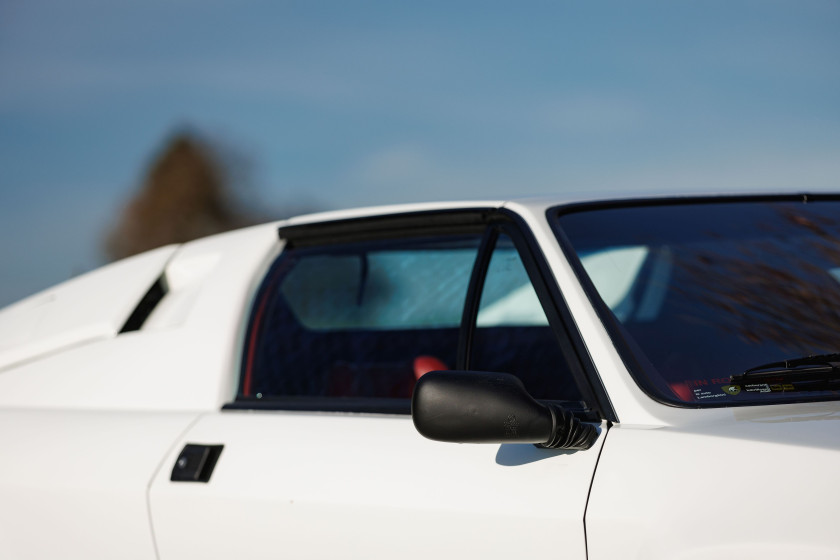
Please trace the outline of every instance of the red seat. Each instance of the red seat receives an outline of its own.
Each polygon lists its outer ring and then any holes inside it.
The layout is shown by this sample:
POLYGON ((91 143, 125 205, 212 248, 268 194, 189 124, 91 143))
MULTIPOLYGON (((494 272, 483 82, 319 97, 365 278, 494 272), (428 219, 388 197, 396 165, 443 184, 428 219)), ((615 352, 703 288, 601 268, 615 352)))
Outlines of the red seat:
POLYGON ((413 367, 415 378, 418 379, 426 373, 433 371, 449 370, 447 365, 439 359, 433 356, 427 355, 420 355, 415 358, 413 362, 413 367))

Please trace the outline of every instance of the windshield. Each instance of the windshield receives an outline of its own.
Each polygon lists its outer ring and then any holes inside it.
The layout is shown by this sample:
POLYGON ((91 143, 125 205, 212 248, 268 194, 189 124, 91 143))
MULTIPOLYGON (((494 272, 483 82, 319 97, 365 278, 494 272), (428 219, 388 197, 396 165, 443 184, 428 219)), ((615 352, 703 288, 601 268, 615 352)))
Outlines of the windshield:
POLYGON ((840 352, 840 201, 756 201, 675 203, 652 206, 579 207, 556 214, 557 224, 566 236, 597 293, 596 299, 614 336, 620 339, 626 361, 643 388, 660 400, 692 406, 712 406, 837 398, 838 392, 809 389, 783 381, 764 380, 747 386, 736 385, 730 378, 756 366, 798 357, 840 352))

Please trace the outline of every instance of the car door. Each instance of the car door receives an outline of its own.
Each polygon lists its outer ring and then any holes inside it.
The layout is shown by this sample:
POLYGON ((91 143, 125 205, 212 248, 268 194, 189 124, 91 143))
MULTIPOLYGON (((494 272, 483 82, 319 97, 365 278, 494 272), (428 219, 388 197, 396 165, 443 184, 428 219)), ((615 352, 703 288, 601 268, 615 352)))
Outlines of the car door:
POLYGON ((487 212, 414 216, 399 221, 375 220, 280 231, 287 239, 286 249, 268 272, 255 298, 243 344, 241 378, 236 398, 221 411, 205 414, 184 434, 150 487, 150 510, 160 558, 298 557, 418 558, 433 555, 503 558, 533 554, 562 554, 564 558, 586 558, 583 514, 603 435, 586 451, 547 450, 524 444, 458 445, 425 440, 412 426, 408 400, 417 378, 432 369, 478 369, 516 373, 535 397, 562 401, 605 430, 561 314, 539 268, 538 254, 510 219, 487 212))

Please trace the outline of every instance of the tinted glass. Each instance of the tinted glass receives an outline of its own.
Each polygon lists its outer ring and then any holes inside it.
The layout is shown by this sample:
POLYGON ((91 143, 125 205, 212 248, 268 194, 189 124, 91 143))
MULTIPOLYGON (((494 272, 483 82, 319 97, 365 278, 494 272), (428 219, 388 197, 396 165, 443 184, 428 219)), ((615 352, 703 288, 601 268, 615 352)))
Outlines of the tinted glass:
POLYGON ((835 397, 835 392, 809 389, 782 382, 733 387, 729 377, 761 364, 798 357, 839 351, 840 343, 840 202, 808 202, 755 201, 745 202, 618 207, 578 211, 558 216, 558 221, 603 301, 621 325, 620 331, 638 351, 643 366, 642 385, 665 400, 712 406, 775 400, 835 397))
POLYGON ((473 343, 470 370, 503 372, 515 374, 535 398, 581 402, 581 396, 559 346, 556 338, 521 259, 509 237, 501 234, 491 256, 482 292, 473 343))
POLYGON ((426 238, 334 245, 285 250, 269 272, 255 303, 243 360, 242 396, 268 398, 273 396, 298 397, 410 398, 416 378, 429 369, 455 368, 459 327, 480 235, 444 239, 426 238))
POLYGON ((300 254, 294 268, 285 276, 280 289, 296 318, 305 327, 315 329, 377 329, 445 327, 457 327, 460 323, 463 304, 476 249, 439 245, 433 247, 423 244, 390 249, 371 249, 350 254, 300 254))

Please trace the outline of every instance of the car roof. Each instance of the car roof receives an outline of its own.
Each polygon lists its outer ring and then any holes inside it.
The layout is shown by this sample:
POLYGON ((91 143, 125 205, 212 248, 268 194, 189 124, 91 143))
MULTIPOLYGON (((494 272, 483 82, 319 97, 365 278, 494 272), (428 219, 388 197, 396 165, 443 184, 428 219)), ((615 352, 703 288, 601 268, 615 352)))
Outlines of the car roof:
POLYGON ((486 199, 411 203, 362 207, 321 212, 297 216, 281 221, 278 225, 291 226, 379 216, 442 210, 501 208, 514 205, 533 209, 587 203, 615 203, 637 201, 670 200, 705 198, 727 198, 771 196, 783 195, 809 197, 815 196, 836 195, 837 191, 793 189, 768 189, 742 189, 737 191, 715 190, 702 190, 678 192, 661 190, 603 190, 599 191, 585 190, 571 190, 556 194, 502 199, 486 199))

